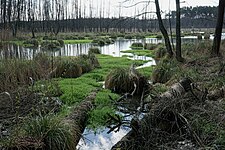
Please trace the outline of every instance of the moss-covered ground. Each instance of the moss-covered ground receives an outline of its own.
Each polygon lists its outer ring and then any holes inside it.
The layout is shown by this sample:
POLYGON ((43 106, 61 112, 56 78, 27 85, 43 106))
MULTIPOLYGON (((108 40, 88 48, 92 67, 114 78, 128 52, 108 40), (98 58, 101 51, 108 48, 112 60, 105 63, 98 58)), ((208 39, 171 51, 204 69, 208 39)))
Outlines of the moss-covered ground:
MULTIPOLYGON (((103 84, 102 83, 105 79, 106 75, 113 69, 120 67, 129 67, 131 64, 140 65, 146 62, 145 61, 135 60, 131 60, 124 57, 115 57, 104 55, 99 54, 97 57, 101 66, 101 68, 99 68, 95 69, 90 72, 85 74, 80 77, 76 78, 60 79, 59 84, 63 92, 62 96, 60 97, 64 103, 68 106, 72 106, 77 105, 87 96, 89 95, 89 93, 95 89, 100 89, 100 93, 99 91, 96 98, 96 109, 90 112, 89 125, 89 127, 94 128, 104 125, 106 122, 107 113, 113 113, 117 110, 115 110, 111 100, 109 99, 109 95, 114 99, 118 99, 119 95, 112 93, 110 90, 102 89, 103 84)), ((140 69, 141 74, 142 73, 149 78, 151 74, 152 70, 151 66, 146 68, 144 68, 140 69)), ((67 109, 66 107, 63 108, 67 109)))

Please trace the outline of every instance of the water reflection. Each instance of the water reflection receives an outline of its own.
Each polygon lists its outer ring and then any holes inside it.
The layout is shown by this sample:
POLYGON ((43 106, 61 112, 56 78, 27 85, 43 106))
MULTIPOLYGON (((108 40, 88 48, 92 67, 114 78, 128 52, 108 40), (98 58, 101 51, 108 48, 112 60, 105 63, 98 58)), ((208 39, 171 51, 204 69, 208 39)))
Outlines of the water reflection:
MULTIPOLYGON (((33 58, 37 53, 41 52, 45 52, 47 55, 52 56, 77 56, 83 54, 87 54, 90 47, 95 46, 91 43, 84 43, 80 44, 67 44, 62 47, 62 48, 50 50, 46 51, 40 47, 36 48, 27 48, 13 44, 5 44, 3 48, 1 48, 0 52, 0 56, 2 59, 7 58, 12 58, 29 59, 33 59, 33 58)), ((123 50, 129 50, 131 45, 133 42, 150 43, 160 43, 163 41, 162 40, 154 38, 149 38, 142 40, 134 39, 130 40, 122 39, 116 40, 114 44, 107 45, 100 47, 99 47, 101 51, 102 54, 110 55, 115 57, 119 57, 122 56, 120 51, 123 50)))
POLYGON ((109 134, 107 134, 108 129, 102 129, 104 130, 100 131, 99 130, 100 134, 95 134, 94 131, 86 130, 85 131, 83 135, 84 135, 85 139, 81 139, 77 147, 77 149, 82 150, 107 150, 111 149, 113 145, 114 145, 124 136, 129 132, 129 129, 127 128, 122 127, 119 132, 112 132, 109 134))
MULTIPOLYGON (((2 59, 7 58, 12 58, 29 59, 33 59, 33 58, 36 54, 40 52, 44 52, 50 56, 77 56, 83 54, 87 54, 90 47, 95 46, 91 43, 83 43, 81 44, 69 44, 63 45, 65 46, 61 48, 48 51, 41 49, 41 47, 35 48, 24 48, 24 47, 13 44, 6 44, 0 51, 0 56, 2 59)), ((136 42, 147 43, 152 43, 156 44, 165 42, 161 39, 153 38, 148 38, 144 39, 133 39, 129 40, 125 39, 120 39, 116 40, 114 44, 107 45, 100 47, 102 54, 110 55, 116 57, 121 57, 122 55, 121 50, 129 50, 132 43, 136 42)), ((187 37, 182 37, 182 43, 192 42, 196 42, 198 41, 196 36, 185 36, 187 37)), ((175 42, 175 38, 173 41, 175 42)))

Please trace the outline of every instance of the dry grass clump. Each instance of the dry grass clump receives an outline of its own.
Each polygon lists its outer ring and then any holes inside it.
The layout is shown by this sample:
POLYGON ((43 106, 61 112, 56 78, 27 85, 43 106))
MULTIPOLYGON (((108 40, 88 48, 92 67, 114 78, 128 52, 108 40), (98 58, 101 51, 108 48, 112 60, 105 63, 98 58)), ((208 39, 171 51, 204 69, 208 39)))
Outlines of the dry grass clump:
POLYGON ((47 116, 42 116, 31 118, 25 122, 19 130, 19 134, 12 138, 10 142, 6 144, 6 147, 10 149, 35 149, 54 150, 61 150, 65 149, 68 150, 72 150, 76 149, 76 146, 74 142, 74 138, 72 130, 72 127, 60 121, 60 119, 50 115, 45 115, 47 116))
POLYGON ((4 92, 5 91, 10 91, 20 86, 32 84, 32 82, 46 77, 47 72, 48 73, 50 66, 50 60, 46 55, 42 54, 38 54, 33 60, 9 59, 5 59, 0 62, 0 71, 1 69, 0 76, 1 85, 0 87, 0 91, 4 92))
POLYGON ((179 142, 184 141, 188 141, 193 144, 189 145, 191 149, 203 147, 207 147, 223 149, 225 145, 224 141, 225 137, 224 131, 225 127, 223 122, 224 116, 224 109, 223 109, 225 105, 224 101, 216 102, 210 101, 204 96, 205 92, 199 92, 198 90, 194 90, 194 95, 190 92, 179 98, 167 99, 160 99, 151 109, 149 115, 145 118, 143 123, 145 124, 141 130, 142 133, 147 140, 144 145, 144 149, 145 148, 150 145, 155 148, 166 147, 174 148, 178 148, 179 142))
POLYGON ((147 79, 142 76, 138 71, 129 69, 127 68, 119 68, 112 70, 107 76, 105 82, 105 87, 117 93, 132 93, 135 89, 135 94, 137 95, 141 95, 143 91, 143 89, 147 87, 148 86, 148 82, 147 79), (136 85, 136 90, 135 88, 136 85))
POLYGON ((179 69, 179 65, 180 66, 178 62, 174 59, 162 58, 164 59, 161 59, 157 66, 154 69, 152 73, 152 77, 151 78, 153 83, 165 83, 169 81, 179 69))
POLYGON ((131 93, 134 88, 133 82, 130 78, 129 73, 129 68, 119 68, 112 70, 107 76, 105 82, 105 87, 108 89, 115 91, 117 93, 125 93, 129 92, 131 93))
POLYGON ((158 60, 164 57, 165 55, 166 57, 167 52, 165 47, 160 46, 156 51, 155 55, 155 59, 158 60))
POLYGON ((56 59, 55 68, 51 73, 51 76, 56 77, 72 78, 81 76, 81 75, 90 71, 97 67, 101 66, 100 65, 97 59, 94 54, 89 54, 91 55, 81 55, 77 57, 70 57, 58 58, 56 59))
POLYGON ((90 47, 88 53, 89 54, 93 53, 96 54, 101 54, 101 52, 99 48, 97 47, 90 47))
POLYGON ((144 49, 153 50, 154 50, 159 47, 157 46, 160 46, 160 44, 155 44, 149 43, 145 43, 144 45, 144 49))

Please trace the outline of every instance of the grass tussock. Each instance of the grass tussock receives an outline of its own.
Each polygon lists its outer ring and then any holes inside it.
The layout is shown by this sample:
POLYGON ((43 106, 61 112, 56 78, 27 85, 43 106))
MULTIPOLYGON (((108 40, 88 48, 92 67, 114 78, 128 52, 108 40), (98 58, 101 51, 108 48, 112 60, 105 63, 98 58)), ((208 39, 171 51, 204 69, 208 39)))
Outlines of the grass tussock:
POLYGON ((130 73, 129 68, 117 68, 119 69, 112 70, 107 76, 105 82, 105 86, 106 88, 111 90, 117 93, 132 93, 132 91, 134 88, 133 81, 130 77, 130 73))
POLYGON ((49 115, 45 115, 47 116, 41 116, 32 118, 26 121, 19 130, 18 132, 17 130, 17 135, 14 135, 14 136, 10 142, 10 145, 7 145, 7 147, 19 149, 27 148, 38 149, 60 150, 64 149, 68 150, 72 150, 76 148, 76 146, 74 143, 74 139, 72 129, 72 127, 67 124, 62 123, 59 118, 49 115))
POLYGON ((135 90, 135 94, 137 95, 141 95, 143 91, 144 88, 148 87, 148 82, 146 78, 141 75, 138 71, 133 68, 118 68, 113 70, 106 76, 105 85, 106 88, 112 90, 112 91, 120 94, 125 93, 131 93, 135 90), (135 85, 137 86, 136 89, 135 89, 135 85))
POLYGON ((101 52, 99 48, 97 47, 90 47, 88 53, 91 54, 92 53, 97 54, 101 54, 101 52))
POLYGON ((143 43, 139 43, 135 42, 137 43, 132 43, 131 48, 143 48, 144 47, 143 43))

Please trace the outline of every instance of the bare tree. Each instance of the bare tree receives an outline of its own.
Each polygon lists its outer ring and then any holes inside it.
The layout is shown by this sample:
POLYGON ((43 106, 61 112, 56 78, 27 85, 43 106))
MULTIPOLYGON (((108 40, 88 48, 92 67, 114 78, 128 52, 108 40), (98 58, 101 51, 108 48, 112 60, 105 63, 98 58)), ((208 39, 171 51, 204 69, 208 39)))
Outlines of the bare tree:
POLYGON ((219 0, 218 13, 217 22, 216 26, 214 39, 213 42, 212 52, 211 52, 213 56, 219 56, 219 52, 221 40, 222 29, 223 25, 224 16, 225 0, 219 0))
POLYGON ((158 22, 160 30, 163 35, 165 42, 166 47, 169 57, 172 57, 173 55, 173 53, 169 37, 167 31, 164 26, 161 16, 159 4, 159 1, 157 0, 155 0, 156 11, 157 19, 158 17, 158 22))
POLYGON ((176 57, 177 61, 181 61, 180 62, 184 61, 184 60, 181 55, 181 40, 180 27, 181 29, 180 24, 180 0, 176 0, 176 57))

